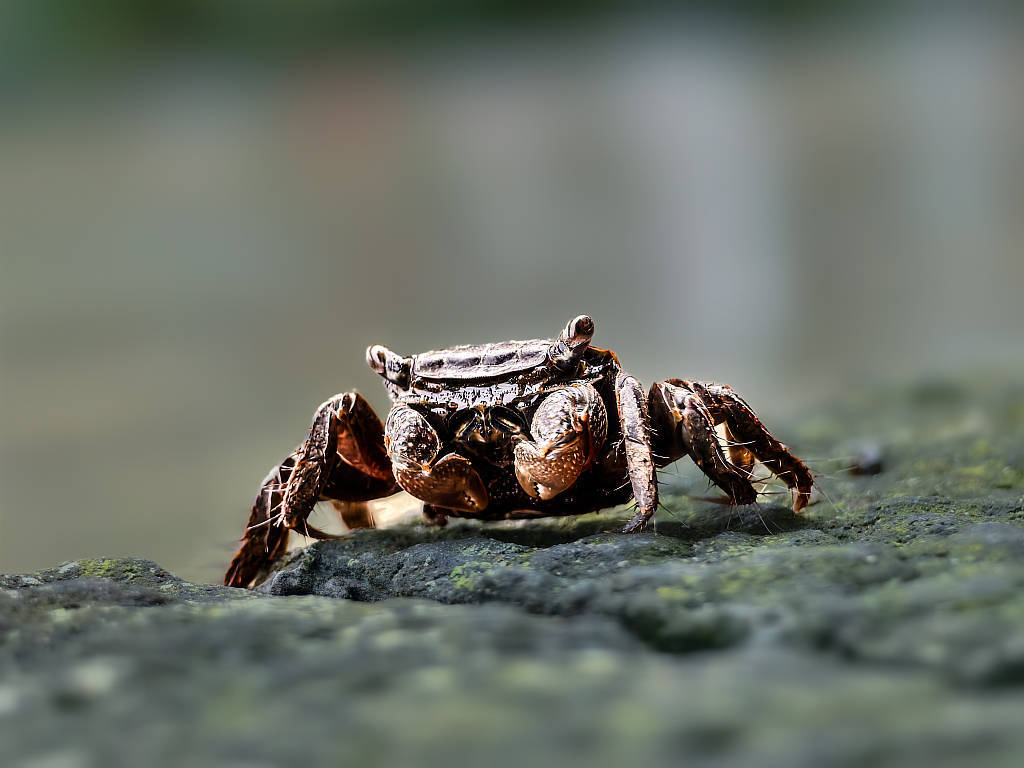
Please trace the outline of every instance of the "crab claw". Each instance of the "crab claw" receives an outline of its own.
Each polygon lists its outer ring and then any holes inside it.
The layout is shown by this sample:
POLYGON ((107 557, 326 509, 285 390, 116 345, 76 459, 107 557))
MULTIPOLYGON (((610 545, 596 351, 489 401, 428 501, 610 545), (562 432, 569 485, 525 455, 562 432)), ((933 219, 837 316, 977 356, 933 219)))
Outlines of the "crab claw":
POLYGON ((487 507, 489 498, 485 484, 469 459, 456 453, 449 453, 438 459, 442 446, 439 434, 423 415, 407 405, 393 408, 385 427, 385 441, 395 478, 403 489, 415 497, 435 506, 478 513, 487 507))
POLYGON ((533 416, 532 431, 537 440, 520 439, 515 448, 515 472, 520 485, 528 495, 547 501, 570 488, 594 459, 605 440, 607 432, 607 413, 602 399, 590 385, 581 385, 558 390, 546 398, 533 416))
POLYGON ((394 469, 396 478, 403 489, 415 497, 435 506, 472 512, 480 512, 488 506, 489 498, 483 481, 468 459, 455 453, 447 455, 432 465, 420 465, 414 462, 395 462, 394 469))

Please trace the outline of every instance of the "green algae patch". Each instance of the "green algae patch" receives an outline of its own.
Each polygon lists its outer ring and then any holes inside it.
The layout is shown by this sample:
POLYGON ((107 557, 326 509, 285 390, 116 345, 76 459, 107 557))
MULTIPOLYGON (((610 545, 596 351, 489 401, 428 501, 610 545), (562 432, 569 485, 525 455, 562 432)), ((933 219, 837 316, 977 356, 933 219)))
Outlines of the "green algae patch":
POLYGON ((695 592, 678 586, 664 585, 656 588, 655 592, 658 597, 665 600, 674 601, 687 601, 693 598, 695 592))
POLYGON ((449 575, 454 587, 459 590, 470 590, 477 584, 482 575, 493 572, 494 569, 493 564, 485 561, 472 561, 458 565, 454 568, 449 575))
POLYGON ((111 558, 96 558, 76 561, 81 567, 81 576, 89 578, 103 578, 118 581, 131 581, 139 579, 161 579, 171 577, 167 572, 148 561, 131 559, 111 558))

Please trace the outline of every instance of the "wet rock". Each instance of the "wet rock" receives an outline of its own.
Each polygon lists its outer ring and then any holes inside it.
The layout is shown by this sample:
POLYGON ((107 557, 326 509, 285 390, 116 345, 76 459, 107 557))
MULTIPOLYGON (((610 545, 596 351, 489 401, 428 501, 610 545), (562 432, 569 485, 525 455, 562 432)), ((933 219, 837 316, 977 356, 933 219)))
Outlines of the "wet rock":
POLYGON ((1024 473, 1019 472, 1024 433, 1024 385, 986 379, 981 390, 949 382, 857 398, 810 413, 784 435, 799 453, 813 457, 823 498, 798 517, 780 502, 726 510, 694 498, 707 494, 700 476, 685 469, 669 488, 655 529, 634 537, 609 534, 621 512, 516 524, 479 525, 456 521, 443 530, 417 526, 371 531, 293 551, 255 592, 189 584, 144 560, 88 560, 29 575, 0 576, 0 765, 141 765, 417 764, 712 765, 1020 765, 1024 756, 1024 473), (852 448, 867 441, 886 446, 884 473, 846 472, 852 448))

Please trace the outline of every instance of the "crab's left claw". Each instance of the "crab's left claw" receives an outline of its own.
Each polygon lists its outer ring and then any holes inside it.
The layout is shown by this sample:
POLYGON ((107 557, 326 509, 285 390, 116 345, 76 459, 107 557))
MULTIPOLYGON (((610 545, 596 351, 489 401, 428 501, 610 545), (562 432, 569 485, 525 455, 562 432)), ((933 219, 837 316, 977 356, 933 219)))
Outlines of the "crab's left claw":
POLYGON ((583 471, 594 461, 607 436, 607 412, 601 397, 591 385, 577 385, 555 391, 544 400, 534 415, 531 430, 535 440, 520 439, 515 448, 515 470, 520 486, 532 497, 549 500, 571 487, 583 471))

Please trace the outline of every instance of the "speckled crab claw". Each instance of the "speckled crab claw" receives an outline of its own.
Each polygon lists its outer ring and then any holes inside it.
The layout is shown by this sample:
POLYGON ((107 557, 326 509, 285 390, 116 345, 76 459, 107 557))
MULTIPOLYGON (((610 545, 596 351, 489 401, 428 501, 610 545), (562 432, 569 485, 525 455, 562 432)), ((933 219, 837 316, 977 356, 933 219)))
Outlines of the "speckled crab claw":
POLYGON ((607 411, 600 396, 591 385, 583 384, 556 390, 544 400, 533 417, 531 431, 535 440, 523 438, 515 446, 515 471, 519 484, 528 495, 545 500, 551 499, 574 485, 578 477, 595 459, 606 441, 608 422, 607 411))
POLYGON ((454 452, 440 457, 442 443, 436 430, 422 414, 410 407, 397 407, 391 413, 385 427, 385 442, 396 479, 407 492, 431 505, 473 513, 483 511, 488 505, 489 498, 485 484, 469 459, 454 452))

